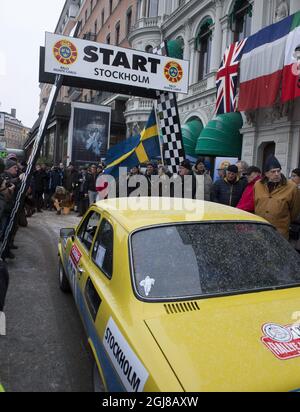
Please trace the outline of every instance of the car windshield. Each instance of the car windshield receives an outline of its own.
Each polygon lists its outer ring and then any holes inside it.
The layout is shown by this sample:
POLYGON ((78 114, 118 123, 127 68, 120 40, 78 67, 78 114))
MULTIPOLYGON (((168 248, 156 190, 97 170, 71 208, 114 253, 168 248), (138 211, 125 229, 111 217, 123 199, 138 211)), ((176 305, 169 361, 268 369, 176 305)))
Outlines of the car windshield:
POLYGON ((132 270, 136 292, 142 299, 157 300, 163 300, 189 298, 199 298, 211 295, 216 295, 242 293, 265 289, 281 288, 300 285, 300 255, 272 227, 262 224, 242 223, 219 223, 183 224, 170 226, 156 227, 135 232, 131 237, 132 270))

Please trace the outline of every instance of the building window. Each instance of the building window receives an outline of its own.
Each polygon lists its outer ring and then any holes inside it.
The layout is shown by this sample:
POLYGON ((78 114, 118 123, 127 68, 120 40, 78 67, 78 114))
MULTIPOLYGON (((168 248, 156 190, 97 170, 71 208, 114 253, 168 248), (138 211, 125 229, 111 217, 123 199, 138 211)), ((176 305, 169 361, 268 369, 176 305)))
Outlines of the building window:
POLYGON ((103 8, 101 15, 101 27, 105 26, 104 25, 105 14, 105 10, 103 8))
POLYGON ((96 19, 94 26, 94 30, 96 36, 98 32, 98 21, 96 19))
POLYGON ((90 14, 92 14, 93 8, 93 0, 90 0, 90 14))
POLYGON ((147 45, 145 49, 146 52, 149 53, 153 53, 153 47, 151 45, 147 45))
POLYGON ((128 36, 131 30, 132 24, 132 8, 131 8, 127 11, 126 26, 126 35, 128 36))
POLYGON ((109 44, 111 43, 111 36, 109 33, 106 38, 106 43, 109 44))
POLYGON ((211 19, 209 19, 201 26, 200 31, 196 39, 196 47, 199 52, 199 62, 198 81, 202 80, 209 74, 210 70, 210 65, 212 45, 212 35, 211 26, 213 23, 211 19))
POLYGON ((88 18, 88 11, 86 8, 85 13, 85 24, 87 22, 88 18))
POLYGON ((119 45, 120 41, 120 22, 118 22, 115 28, 115 44, 118 45, 119 45))
POLYGON ((109 15, 113 14, 112 13, 113 7, 113 0, 109 0, 109 15))
POLYGON ((230 16, 230 21, 231 29, 234 35, 234 42, 240 41, 247 37, 251 35, 252 8, 253 8, 249 1, 245 0, 236 0, 233 11, 230 16))
POLYGON ((160 0, 149 0, 148 13, 148 17, 157 17, 158 15, 158 1, 160 0))

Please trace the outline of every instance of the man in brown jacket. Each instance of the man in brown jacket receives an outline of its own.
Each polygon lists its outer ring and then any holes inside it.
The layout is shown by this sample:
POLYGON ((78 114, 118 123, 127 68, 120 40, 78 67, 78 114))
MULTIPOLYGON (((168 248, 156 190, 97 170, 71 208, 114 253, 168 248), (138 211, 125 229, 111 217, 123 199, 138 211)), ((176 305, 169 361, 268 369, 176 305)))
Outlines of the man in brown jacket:
POLYGON ((297 187, 293 182, 287 180, 281 172, 281 165, 274 155, 268 158, 266 163, 264 177, 261 181, 257 182, 254 189, 255 195, 255 214, 265 219, 269 222, 287 239, 289 239, 289 228, 291 223, 300 212, 300 200, 297 187))

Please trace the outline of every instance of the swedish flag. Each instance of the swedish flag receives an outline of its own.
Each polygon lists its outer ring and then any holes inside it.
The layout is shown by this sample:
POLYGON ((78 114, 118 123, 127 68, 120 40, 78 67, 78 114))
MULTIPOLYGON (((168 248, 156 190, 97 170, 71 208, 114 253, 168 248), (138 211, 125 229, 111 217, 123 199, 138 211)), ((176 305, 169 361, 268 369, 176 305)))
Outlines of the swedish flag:
POLYGON ((139 164, 147 162, 156 157, 160 156, 160 145, 158 128, 154 108, 153 108, 145 128, 141 134, 137 136, 134 136, 115 146, 108 151, 107 158, 107 166, 104 173, 115 177, 119 177, 119 168, 124 167, 131 168, 139 164))

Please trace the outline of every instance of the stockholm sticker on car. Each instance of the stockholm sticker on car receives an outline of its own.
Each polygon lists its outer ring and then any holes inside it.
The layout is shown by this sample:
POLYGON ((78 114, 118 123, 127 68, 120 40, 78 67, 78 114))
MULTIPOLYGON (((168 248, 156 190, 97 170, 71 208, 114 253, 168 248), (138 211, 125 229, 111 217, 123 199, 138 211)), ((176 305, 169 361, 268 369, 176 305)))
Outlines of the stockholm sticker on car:
POLYGON ((113 365, 125 388, 129 392, 143 392, 144 388, 149 376, 148 372, 133 351, 112 318, 110 318, 104 332, 103 343, 105 349, 113 365))
POLYGON ((261 339, 263 343, 278 359, 283 360, 294 359, 292 358, 300 357, 300 325, 295 324, 293 325, 282 326, 274 323, 267 323, 262 328, 264 335, 261 339))

